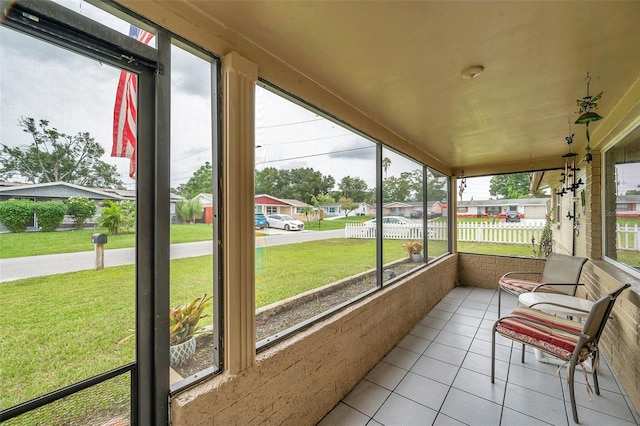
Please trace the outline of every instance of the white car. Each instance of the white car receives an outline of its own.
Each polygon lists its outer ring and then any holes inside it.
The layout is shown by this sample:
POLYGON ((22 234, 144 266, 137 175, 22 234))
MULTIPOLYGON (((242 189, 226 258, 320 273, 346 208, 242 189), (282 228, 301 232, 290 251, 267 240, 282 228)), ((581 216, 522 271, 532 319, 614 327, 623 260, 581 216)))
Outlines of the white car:
MULTIPOLYGON (((404 217, 400 216, 384 216, 382 219, 383 226, 384 224, 401 225, 417 225, 417 223, 410 220, 404 217)), ((368 227, 376 227, 376 219, 363 222, 363 226, 368 227)))
POLYGON ((283 229, 287 231, 292 230, 304 230, 304 224, 303 222, 293 218, 292 216, 280 214, 267 215, 267 220, 270 228, 274 228, 283 229))

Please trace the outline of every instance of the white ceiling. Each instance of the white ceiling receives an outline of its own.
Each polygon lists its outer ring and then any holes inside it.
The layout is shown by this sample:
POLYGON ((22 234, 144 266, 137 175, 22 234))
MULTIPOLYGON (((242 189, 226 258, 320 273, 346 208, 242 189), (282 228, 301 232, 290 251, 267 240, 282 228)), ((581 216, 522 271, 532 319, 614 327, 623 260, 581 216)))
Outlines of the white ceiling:
MULTIPOLYGON (((577 118, 576 100, 586 95, 585 73, 592 75, 590 95, 604 91, 597 111, 605 119, 589 126, 593 136, 629 88, 640 77, 640 2, 514 1, 435 1, 413 2, 388 1, 372 2, 346 1, 211 1, 185 0, 193 7, 267 51, 401 137, 455 170, 463 168, 479 171, 500 164, 525 163, 537 168, 550 158, 557 159, 567 152, 565 138, 569 133, 569 123, 577 118), (485 66, 484 72, 473 79, 461 78, 461 70, 476 64, 485 66)), ((572 132, 576 133, 574 149, 583 155, 586 142, 584 125, 572 124, 572 132)))

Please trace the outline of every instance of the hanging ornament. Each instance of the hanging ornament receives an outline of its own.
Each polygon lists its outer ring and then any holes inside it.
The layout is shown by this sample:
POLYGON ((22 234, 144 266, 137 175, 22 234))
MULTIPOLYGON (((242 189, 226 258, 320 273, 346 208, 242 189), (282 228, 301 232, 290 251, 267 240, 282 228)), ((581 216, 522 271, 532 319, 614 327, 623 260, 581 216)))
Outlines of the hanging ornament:
POLYGON ((600 120, 604 117, 590 110, 597 109, 597 104, 604 92, 600 92, 597 96, 590 96, 589 93, 591 78, 587 72, 586 80, 587 92, 586 96, 577 100, 577 104, 580 109, 578 113, 582 113, 575 122, 577 124, 586 124, 586 134, 587 142, 586 153, 584 160, 588 163, 592 162, 593 157, 591 153, 590 140, 589 123, 600 120))

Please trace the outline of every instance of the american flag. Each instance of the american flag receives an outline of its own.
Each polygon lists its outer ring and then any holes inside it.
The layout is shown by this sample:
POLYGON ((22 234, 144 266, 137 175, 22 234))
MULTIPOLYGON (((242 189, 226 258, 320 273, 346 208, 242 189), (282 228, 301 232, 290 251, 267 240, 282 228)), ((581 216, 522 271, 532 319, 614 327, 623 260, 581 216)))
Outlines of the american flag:
MULTIPOLYGON (((137 75, 123 70, 121 72, 117 88, 114 110, 112 157, 125 157, 130 159, 130 169, 129 173, 130 177, 135 178, 136 174, 137 118, 137 75)), ((141 42, 147 44, 152 40, 153 34, 140 29, 131 24, 129 36, 136 39, 141 42)))

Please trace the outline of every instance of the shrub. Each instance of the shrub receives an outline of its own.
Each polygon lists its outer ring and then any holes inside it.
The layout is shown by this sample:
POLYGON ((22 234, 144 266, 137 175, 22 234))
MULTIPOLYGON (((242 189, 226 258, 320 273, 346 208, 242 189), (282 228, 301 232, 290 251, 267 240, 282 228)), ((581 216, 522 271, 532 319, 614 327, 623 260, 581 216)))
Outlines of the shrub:
POLYGON ((20 232, 24 232, 33 219, 34 209, 34 203, 32 200, 16 199, 9 200, 0 202, 0 222, 11 232, 17 233, 20 232))
POLYGON ((136 206, 135 202, 126 200, 118 202, 120 212, 122 216, 121 223, 121 227, 125 229, 127 232, 135 225, 136 217, 136 206))
POLYGON ((35 210, 38 220, 38 224, 43 232, 52 232, 56 230, 62 222, 67 211, 67 207, 63 202, 57 201, 47 201, 43 202, 39 202, 35 203, 35 210))
POLYGON ((101 215, 99 219, 99 225, 108 229, 111 235, 117 235, 120 226, 122 222, 122 213, 119 207, 118 203, 108 200, 103 202, 104 206, 101 211, 101 215))
POLYGON ((195 223, 195 219, 201 217, 204 209, 202 205, 198 199, 192 199, 190 200, 179 200, 176 204, 176 212, 181 221, 183 222, 192 224, 195 223))
POLYGON ((68 214, 74 217, 74 220, 76 229, 82 229, 83 226, 86 220, 96 214, 97 208, 95 202, 85 197, 71 197, 67 200, 68 214))

